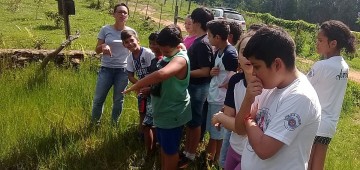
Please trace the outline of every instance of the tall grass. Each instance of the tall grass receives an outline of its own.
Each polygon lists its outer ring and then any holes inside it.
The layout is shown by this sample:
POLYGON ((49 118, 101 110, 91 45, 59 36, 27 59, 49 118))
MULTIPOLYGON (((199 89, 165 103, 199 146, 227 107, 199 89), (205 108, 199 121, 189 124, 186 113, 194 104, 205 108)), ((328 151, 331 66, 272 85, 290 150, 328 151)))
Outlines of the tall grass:
MULTIPOLYGON (((126 95, 123 113, 118 127, 111 126, 110 117, 112 101, 112 90, 109 94, 105 103, 101 126, 97 127, 90 126, 90 119, 91 107, 99 61, 92 58, 85 58, 79 69, 67 69, 50 64, 46 71, 37 71, 38 64, 34 63, 24 68, 7 69, 10 59, 0 57, 0 169, 136 169, 143 160, 145 150, 142 142, 138 141, 137 134, 138 115, 135 95, 126 95)), ((48 10, 57 10, 56 1, 44 1, 41 8, 37 7, 32 0, 23 0, 16 11, 7 11, 7 3, 0 7, 0 23, 3 23, 0 32, 0 48, 31 48, 35 40, 47 39, 42 48, 55 48, 64 38, 63 30, 53 29, 51 21, 46 20, 43 11, 48 10), (33 15, 37 9, 38 16, 33 15), (29 37, 29 31, 33 36, 29 37)), ((360 85, 350 81, 347 89, 340 121, 339 122, 338 131, 330 145, 326 162, 326 169, 360 169, 360 162, 358 157, 360 141, 359 135, 360 131, 360 85)), ((96 42, 96 36, 101 26, 113 22, 113 18, 108 15, 107 9, 93 9, 89 8, 88 0, 75 1, 77 10, 76 15, 69 17, 73 30, 80 29, 81 37, 72 44, 71 49, 92 50, 96 42)), ((128 25, 138 31, 142 44, 147 47, 147 37, 150 32, 157 30, 157 24, 142 19, 143 16, 138 15, 128 21, 128 25)), ((139 169, 159 169, 159 155, 156 155, 146 162, 145 166, 139 169)), ((305 73, 311 66, 303 63, 297 63, 298 67, 305 73)), ((154 0, 150 4, 153 8, 158 9, 159 0, 154 0)), ((171 1, 167 1, 165 12, 171 9, 171 1)), ((199 165, 194 165, 188 169, 199 169, 199 165)), ((248 18, 249 23, 258 21, 256 19, 248 18)), ((143 4, 148 1, 141 0, 143 4)), ((200 150, 204 150, 203 145, 200 150)))
POLYGON ((136 102, 134 95, 126 95, 124 109, 120 121, 119 127, 112 127, 110 121, 111 104, 112 94, 108 97, 100 128, 91 127, 89 123, 90 117, 92 100, 97 72, 89 69, 89 61, 86 61, 79 70, 58 68, 52 65, 43 73, 34 75, 37 69, 35 63, 23 69, 13 70, 5 70, 1 77, 0 87, 1 91, 0 101, 1 105, 0 118, 1 132, 0 145, 0 166, 7 168, 17 168, 34 169, 41 168, 50 169, 65 168, 76 169, 91 168, 102 169, 128 167, 137 156, 141 156, 143 152, 142 144, 136 138, 137 117, 136 102))

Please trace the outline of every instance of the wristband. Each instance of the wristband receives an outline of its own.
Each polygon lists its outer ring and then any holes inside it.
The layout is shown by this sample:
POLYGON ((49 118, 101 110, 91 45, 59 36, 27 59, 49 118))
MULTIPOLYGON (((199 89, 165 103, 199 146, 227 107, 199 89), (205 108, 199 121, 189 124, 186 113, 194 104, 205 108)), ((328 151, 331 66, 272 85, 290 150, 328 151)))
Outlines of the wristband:
POLYGON ((248 116, 244 118, 244 122, 247 122, 249 120, 253 120, 252 116, 251 115, 250 113, 248 116))

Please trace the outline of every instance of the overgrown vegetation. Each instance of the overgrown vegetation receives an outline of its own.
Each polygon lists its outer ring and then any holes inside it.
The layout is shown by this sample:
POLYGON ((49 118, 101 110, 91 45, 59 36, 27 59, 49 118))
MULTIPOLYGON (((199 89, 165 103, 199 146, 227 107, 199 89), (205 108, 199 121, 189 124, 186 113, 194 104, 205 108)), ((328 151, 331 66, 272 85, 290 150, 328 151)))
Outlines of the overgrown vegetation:
MULTIPOLYGON (((85 57, 84 61, 78 69, 68 69, 50 64, 47 70, 36 72, 40 63, 33 63, 24 68, 6 69, 11 60, 10 56, 0 56, 0 135, 0 169, 144 169, 159 169, 159 155, 154 155, 151 160, 147 160, 144 167, 139 166, 144 162, 144 147, 137 137, 137 130, 138 116, 136 104, 136 97, 132 95, 126 95, 123 114, 120 119, 119 127, 113 127, 110 123, 110 117, 112 101, 112 90, 105 103, 101 127, 91 127, 89 123, 92 101, 99 62, 96 58, 85 57)), ((65 38, 63 30, 53 28, 53 23, 45 19, 44 10, 57 11, 56 1, 44 1, 41 8, 37 7, 33 0, 17 0, 21 9, 14 12, 5 9, 9 6, 0 6, 0 22, 2 26, 0 34, 0 48, 33 48, 52 49, 57 47, 65 38), (36 21, 34 15, 37 8, 39 16, 36 21)), ((326 169, 360 169, 360 162, 357 157, 360 152, 360 115, 360 85, 349 81, 337 134, 331 143, 326 162, 326 169)), ((105 24, 113 24, 113 18, 108 14, 112 2, 105 0, 92 0, 102 3, 101 9, 88 8, 90 0, 76 0, 76 15, 70 17, 71 29, 81 31, 81 37, 73 43, 69 49, 88 50, 93 50, 99 29, 105 24)), ((303 42, 298 48, 300 54, 309 58, 316 57, 314 52, 315 32, 296 29, 297 24, 305 24, 301 21, 296 24, 289 23, 289 30, 297 43, 303 42)), ((136 13, 128 22, 128 26, 132 27, 138 32, 142 45, 147 46, 147 38, 150 33, 159 29, 157 24, 150 20, 145 20, 143 15, 136 13)), ((173 13, 171 0, 164 6, 165 18, 170 20, 173 13)), ((255 15, 246 15, 247 24, 258 23, 263 20, 255 15)), ((299 61, 298 66, 304 73, 308 71, 311 65, 299 61)), ((359 66, 359 57, 349 61, 350 67, 359 66)), ((150 6, 154 9, 159 9, 160 0, 151 1, 150 6)), ((186 16, 185 4, 180 12, 181 16, 186 16)), ((136 1, 132 0, 128 2, 132 10, 136 1)), ((187 169, 199 169, 197 164, 187 169)), ((147 1, 138 1, 144 5, 147 1)), ((269 19, 269 23, 273 22, 269 19)))
POLYGON ((49 20, 53 21, 55 25, 56 28, 60 28, 59 29, 63 27, 64 19, 58 12, 50 11, 46 11, 45 14, 46 18, 49 20))
MULTIPOLYGON (((316 59, 317 57, 315 49, 316 45, 315 43, 316 39, 317 30, 319 29, 319 25, 308 23, 304 21, 300 20, 294 21, 277 18, 268 13, 260 13, 244 12, 246 17, 257 18, 257 21, 270 25, 276 25, 285 28, 293 37, 296 44, 296 51, 298 55, 308 58, 312 59, 316 59)), ((353 60, 355 58, 360 58, 360 51, 356 50, 355 54, 347 54, 343 53, 342 55, 349 60, 353 60)), ((358 48, 360 48, 359 40, 360 36, 360 32, 352 32, 355 36, 357 41, 356 43, 358 48)))

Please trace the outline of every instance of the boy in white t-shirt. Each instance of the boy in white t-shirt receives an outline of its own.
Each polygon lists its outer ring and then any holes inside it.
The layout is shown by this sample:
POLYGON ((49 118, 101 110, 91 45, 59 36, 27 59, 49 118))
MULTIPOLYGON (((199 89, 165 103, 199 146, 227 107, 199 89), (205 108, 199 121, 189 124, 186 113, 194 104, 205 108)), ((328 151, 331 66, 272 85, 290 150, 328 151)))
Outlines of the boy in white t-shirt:
POLYGON ((223 133, 223 128, 218 129, 218 128, 211 124, 211 119, 215 113, 219 112, 222 108, 224 103, 227 89, 222 85, 227 83, 232 75, 236 72, 238 66, 237 53, 235 47, 230 44, 227 39, 230 31, 230 28, 228 24, 225 20, 214 20, 207 23, 208 37, 210 44, 216 47, 214 66, 210 71, 210 75, 212 76, 209 88, 209 93, 207 97, 208 104, 207 121, 206 130, 210 133, 210 137, 208 145, 206 151, 208 155, 207 159, 211 162, 218 162, 220 151, 222 145, 223 133))
MULTIPOLYGON (((143 78, 150 73, 149 69, 151 65, 151 61, 156 57, 151 50, 147 48, 140 46, 138 38, 134 31, 130 30, 125 30, 121 32, 121 36, 123 43, 124 47, 126 47, 131 53, 127 59, 127 67, 126 67, 128 74, 128 78, 131 83, 135 84, 138 80, 143 78), (136 78, 135 76, 136 73, 136 78)), ((151 99, 149 95, 150 87, 147 87, 140 89, 138 96, 138 106, 140 118, 139 121, 139 132, 143 138, 148 138, 144 141, 149 141, 152 137, 148 135, 143 134, 149 134, 148 132, 144 132, 145 130, 149 131, 152 130, 148 128, 144 128, 145 125, 143 124, 144 118, 147 113, 145 112, 152 112, 151 99)), ((145 142, 145 145, 150 145, 146 147, 149 154, 154 147, 152 147, 153 143, 145 142)))
POLYGON ((307 79, 295 66, 295 44, 289 34, 282 29, 277 27, 272 28, 268 27, 263 27, 255 33, 248 43, 244 50, 243 55, 248 58, 253 66, 253 77, 249 77, 245 96, 239 112, 236 116, 235 121, 235 129, 238 134, 248 136, 248 140, 245 145, 242 155, 241 166, 241 170, 267 169, 268 170, 291 169, 307 169, 312 143, 319 125, 321 108, 316 92, 307 79))

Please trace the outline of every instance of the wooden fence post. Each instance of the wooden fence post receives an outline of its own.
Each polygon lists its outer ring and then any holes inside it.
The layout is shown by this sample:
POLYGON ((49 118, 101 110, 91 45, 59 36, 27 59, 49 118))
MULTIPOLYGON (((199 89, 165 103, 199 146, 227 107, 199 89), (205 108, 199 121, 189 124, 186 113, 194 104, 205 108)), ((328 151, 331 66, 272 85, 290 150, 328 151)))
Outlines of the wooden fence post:
POLYGON ((133 13, 132 18, 134 18, 137 7, 138 3, 138 0, 136 0, 136 3, 135 8, 133 13))
POLYGON ((69 17, 66 7, 65 0, 61 0, 62 6, 62 16, 64 19, 64 23, 65 31, 66 39, 68 39, 70 35, 70 30, 69 17))
POLYGON ((189 14, 191 5, 191 0, 189 0, 188 11, 187 9, 187 14, 189 14))
POLYGON ((162 14, 163 4, 161 4, 160 15, 159 21, 158 30, 160 30, 160 26, 162 17, 162 14))
POLYGON ((147 0, 147 4, 146 9, 145 20, 147 17, 148 8, 150 0, 147 0))
POLYGON ((178 0, 174 0, 176 1, 175 7, 174 18, 174 25, 178 24, 177 23, 178 17, 178 0))

